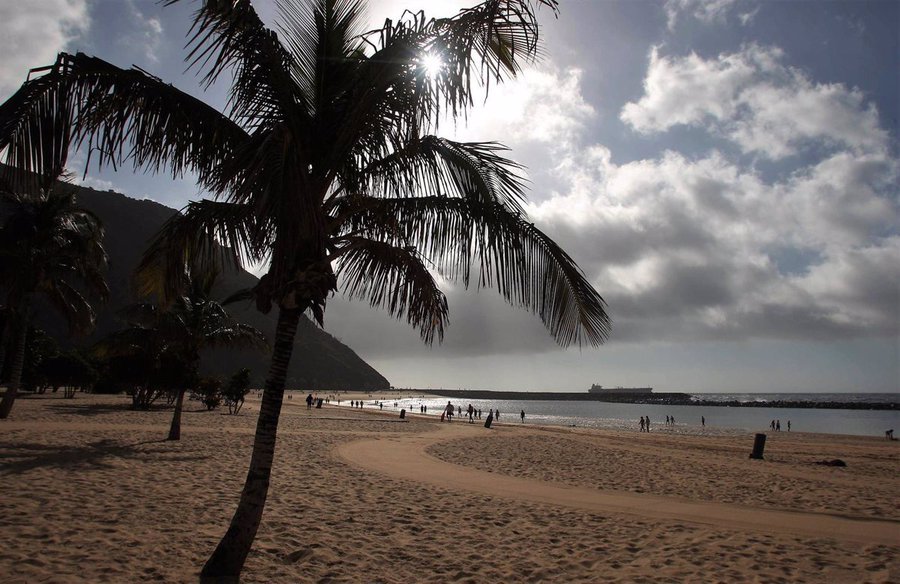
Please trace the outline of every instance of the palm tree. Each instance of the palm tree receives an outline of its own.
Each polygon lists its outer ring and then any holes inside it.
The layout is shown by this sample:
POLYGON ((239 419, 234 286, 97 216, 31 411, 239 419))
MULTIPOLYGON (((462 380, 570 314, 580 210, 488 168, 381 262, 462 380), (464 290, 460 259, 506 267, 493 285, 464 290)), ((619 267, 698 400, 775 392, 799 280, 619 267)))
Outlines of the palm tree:
POLYGON ((103 231, 99 219, 88 211, 77 206, 74 194, 64 192, 65 187, 51 186, 48 191, 30 195, 8 189, 0 189, 0 199, 4 207, 3 224, 0 230, 0 277, 9 307, 8 331, 16 331, 9 384, 0 404, 0 419, 8 417, 18 393, 24 361, 26 334, 31 321, 34 298, 40 294, 68 319, 70 332, 87 333, 93 326, 96 312, 80 290, 86 290, 104 301, 108 293, 104 275, 107 259, 102 243, 103 231))
MULTIPOLYGON (((478 87, 502 82, 539 53, 536 5, 556 8, 556 0, 487 0, 450 18, 436 19, 410 12, 376 30, 362 31, 363 0, 282 0, 280 36, 265 28, 248 0, 204 0, 194 16, 188 60, 208 86, 226 71, 234 78, 225 115, 139 69, 122 70, 92 56, 63 54, 43 75, 28 82, 16 96, 21 119, 28 120, 32 110, 64 93, 78 104, 75 131, 102 165, 131 161, 135 168, 193 174, 214 199, 191 203, 165 227, 141 263, 141 272, 148 291, 158 285, 164 298, 177 297, 186 265, 195 262, 202 267, 247 261, 268 262, 268 272, 246 294, 263 312, 278 308, 276 334, 246 482, 231 525, 201 573, 204 578, 237 579, 258 528, 267 495, 286 374, 299 317, 309 312, 321 326, 328 296, 338 290, 386 310, 417 328, 426 344, 442 338, 448 307, 434 274, 466 285, 495 287, 509 303, 536 312, 560 345, 603 343, 611 327, 603 301, 574 262, 558 245, 526 219, 520 166, 504 158, 501 144, 456 142, 435 135, 440 118, 464 118, 478 87), (426 55, 439 56, 443 65, 434 76, 425 69, 426 55)), ((28 129, 21 125, 0 130, 0 145, 27 140, 28 129)))
POLYGON ((265 335, 253 327, 238 322, 231 317, 219 302, 210 299, 216 277, 215 273, 189 279, 191 289, 184 295, 176 298, 166 307, 147 302, 135 304, 123 311, 131 326, 113 334, 97 345, 98 352, 105 354, 135 354, 153 348, 151 359, 160 364, 168 357, 183 363, 187 378, 177 385, 175 407, 167 440, 179 440, 184 395, 188 387, 188 379, 198 378, 202 350, 217 347, 266 347, 265 335))
POLYGON ((95 215, 78 206, 74 193, 68 191, 60 179, 65 177, 65 166, 71 145, 76 96, 69 91, 67 80, 61 79, 51 94, 37 97, 20 91, 0 106, 0 152, 4 152, 6 165, 0 168, 0 289, 5 293, 6 315, 0 354, 5 361, 10 344, 14 348, 9 383, 0 403, 0 420, 8 417, 18 393, 24 361, 26 335, 31 321, 34 298, 39 294, 67 318, 70 332, 86 332, 93 328, 95 313, 82 290, 104 302, 109 294, 104 275, 108 257, 102 245, 103 231, 101 223, 95 215))

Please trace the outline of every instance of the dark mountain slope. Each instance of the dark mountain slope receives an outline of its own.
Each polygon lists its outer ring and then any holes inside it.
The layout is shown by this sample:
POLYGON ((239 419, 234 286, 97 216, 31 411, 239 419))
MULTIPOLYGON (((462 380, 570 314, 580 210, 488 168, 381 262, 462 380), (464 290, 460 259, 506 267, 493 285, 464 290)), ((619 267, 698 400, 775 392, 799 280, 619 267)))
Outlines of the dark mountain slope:
MULTIPOLYGON (((149 200, 136 200, 111 191, 103 192, 75 186, 80 205, 95 213, 102 221, 106 231, 105 245, 111 261, 108 279, 111 294, 109 303, 99 311, 96 331, 88 337, 73 341, 80 346, 89 344, 122 326, 117 314, 121 308, 134 301, 130 277, 144 250, 164 222, 174 214, 174 210, 149 200)), ((302 389, 345 389, 372 390, 388 388, 389 382, 345 345, 317 327, 306 318, 302 318, 297 332, 294 353, 288 374, 287 387, 302 389)), ((230 375, 242 366, 252 369, 254 385, 261 386, 268 368, 269 354, 257 351, 215 350, 204 356, 204 371, 219 375, 230 375)), ((264 315, 248 304, 238 303, 226 307, 234 317, 261 330, 271 339, 275 328, 275 314, 264 315)), ((223 298, 237 290, 250 287, 258 280, 244 270, 224 274, 220 280, 218 297, 223 298)), ((46 326, 63 342, 65 335, 58 324, 46 322, 46 326)))

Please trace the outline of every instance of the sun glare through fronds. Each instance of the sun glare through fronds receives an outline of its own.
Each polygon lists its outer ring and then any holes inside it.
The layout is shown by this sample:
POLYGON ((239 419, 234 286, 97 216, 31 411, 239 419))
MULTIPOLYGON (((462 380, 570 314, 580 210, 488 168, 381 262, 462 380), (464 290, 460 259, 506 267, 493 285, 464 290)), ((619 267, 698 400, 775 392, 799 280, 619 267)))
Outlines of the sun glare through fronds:
POLYGON ((440 56, 440 55, 432 53, 425 53, 419 60, 419 64, 424 70, 429 79, 434 80, 439 74, 443 66, 443 61, 440 56))

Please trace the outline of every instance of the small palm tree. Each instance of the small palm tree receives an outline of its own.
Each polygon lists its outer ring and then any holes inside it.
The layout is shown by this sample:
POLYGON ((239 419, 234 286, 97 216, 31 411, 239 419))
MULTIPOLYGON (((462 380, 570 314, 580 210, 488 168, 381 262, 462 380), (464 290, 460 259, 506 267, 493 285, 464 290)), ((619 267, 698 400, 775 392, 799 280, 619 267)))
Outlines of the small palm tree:
POLYGON ((267 346, 264 334, 251 326, 237 322, 227 312, 219 302, 210 299, 215 280, 215 274, 208 274, 204 277, 190 278, 190 289, 185 295, 177 297, 167 306, 162 307, 152 303, 139 303, 126 308, 124 315, 130 326, 111 335, 96 346, 100 354, 131 354, 152 352, 151 358, 158 363, 173 359, 183 364, 186 376, 177 386, 174 412, 168 436, 168 440, 180 440, 180 434, 184 395, 190 383, 188 379, 198 379, 202 351, 207 348, 224 347, 254 347, 263 348, 267 346))
POLYGON ((86 333, 92 329, 95 318, 94 308, 80 290, 85 290, 103 301, 109 294, 104 275, 108 258, 102 245, 103 231, 99 219, 88 211, 77 206, 75 194, 65 192, 65 186, 53 185, 46 192, 30 195, 6 189, 0 190, 3 223, 0 231, 0 287, 5 293, 10 310, 7 325, 9 331, 16 331, 9 337, 15 340, 9 384, 0 404, 0 419, 8 417, 18 393, 24 361, 26 333, 31 322, 34 300, 39 294, 67 318, 71 333, 86 333))
POLYGON ((429 19, 422 13, 407 13, 379 29, 363 31, 363 0, 282 0, 280 35, 266 28, 248 0, 204 0, 194 16, 189 62, 202 73, 205 86, 227 72, 234 78, 226 115, 138 69, 123 70, 92 56, 65 54, 10 99, 21 122, 0 127, 0 148, 29 140, 28 119, 53 100, 76 103, 78 112, 70 118, 78 135, 104 163, 116 165, 130 159, 136 169, 168 170, 177 176, 190 169, 215 200, 192 203, 168 223, 140 265, 145 287, 171 299, 181 293, 185 265, 214 266, 222 263, 267 262, 269 270, 247 294, 263 312, 278 309, 276 334, 246 482, 231 525, 201 574, 209 579, 237 579, 258 528, 267 495, 286 374, 300 317, 308 312, 322 325, 327 298, 342 284, 343 293, 387 310, 417 328, 426 344, 442 338, 448 307, 434 274, 466 285, 495 287, 508 302, 536 312, 560 345, 603 343, 611 327, 603 301, 574 262, 558 245, 526 219, 520 167, 504 157, 500 144, 455 142, 435 135, 441 117, 462 118, 474 100, 474 86, 501 82, 538 54, 537 4, 556 9, 556 0, 487 0, 450 18, 429 19), (426 68, 428 54, 444 63, 435 75, 426 68))

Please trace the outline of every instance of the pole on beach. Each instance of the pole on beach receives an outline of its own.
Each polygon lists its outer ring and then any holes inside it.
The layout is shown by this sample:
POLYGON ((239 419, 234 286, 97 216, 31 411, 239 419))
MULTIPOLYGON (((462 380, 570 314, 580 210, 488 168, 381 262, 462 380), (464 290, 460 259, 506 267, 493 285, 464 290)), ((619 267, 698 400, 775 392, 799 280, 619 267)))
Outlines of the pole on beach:
POLYGON ((762 460, 766 439, 766 434, 758 433, 755 436, 754 444, 752 453, 750 455, 750 459, 757 459, 762 460))

